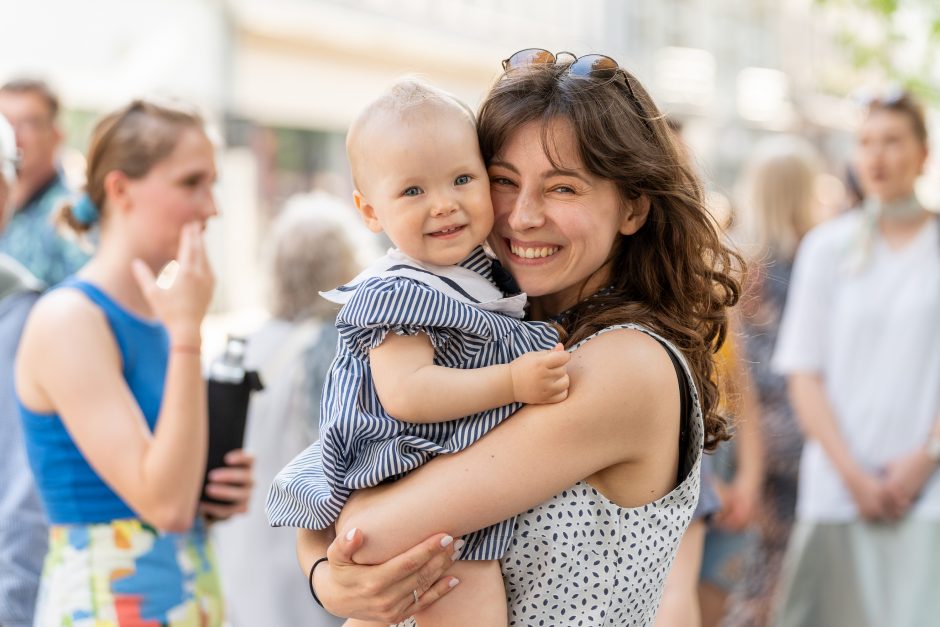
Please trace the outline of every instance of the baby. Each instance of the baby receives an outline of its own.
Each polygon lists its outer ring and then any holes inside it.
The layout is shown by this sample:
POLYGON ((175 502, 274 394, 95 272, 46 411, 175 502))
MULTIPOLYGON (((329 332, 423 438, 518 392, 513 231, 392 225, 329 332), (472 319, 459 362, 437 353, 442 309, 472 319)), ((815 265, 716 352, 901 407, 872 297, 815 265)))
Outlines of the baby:
MULTIPOLYGON (((386 233, 396 247, 345 286, 322 295, 343 305, 336 322, 341 341, 321 398, 320 440, 298 456, 276 478, 266 503, 271 524, 321 529, 334 525, 352 492, 401 477, 436 455, 457 452, 469 446, 526 403, 555 403, 568 396, 567 354, 550 324, 523 322, 525 294, 506 297, 493 281, 493 262, 481 247, 494 221, 487 172, 480 153, 474 119, 469 109, 450 95, 413 80, 400 81, 358 116, 348 133, 347 150, 355 184, 354 202, 369 229, 386 233)), ((509 520, 465 536, 461 559, 451 571, 463 584, 416 617, 419 626, 506 625, 506 600, 498 560, 508 547, 515 521, 509 520)), ((369 624, 350 620, 347 625, 369 624)))

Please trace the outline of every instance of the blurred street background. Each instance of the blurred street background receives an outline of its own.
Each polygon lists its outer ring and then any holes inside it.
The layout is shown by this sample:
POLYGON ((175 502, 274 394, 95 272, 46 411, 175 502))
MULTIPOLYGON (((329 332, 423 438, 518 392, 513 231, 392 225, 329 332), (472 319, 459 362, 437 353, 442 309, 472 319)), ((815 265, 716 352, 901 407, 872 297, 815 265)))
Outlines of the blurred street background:
MULTIPOLYGON (((271 532, 261 507, 274 472, 316 437, 316 408, 336 342, 332 316, 315 293, 350 278, 346 233, 359 266, 383 252, 389 242, 367 231, 352 206, 352 183, 345 153, 345 133, 355 114, 402 75, 415 75, 451 92, 475 109, 501 72, 501 61, 522 48, 611 55, 645 85, 679 134, 706 185, 709 208, 749 262, 745 296, 732 314, 741 327, 719 354, 719 382, 728 413, 740 418, 737 438, 713 456, 722 509, 713 520, 692 522, 692 581, 685 592, 669 581, 657 627, 689 626, 667 608, 700 607, 702 627, 767 626, 796 508, 801 446, 818 447, 818 434, 806 433, 819 412, 799 423, 787 400, 789 382, 771 362, 798 244, 810 227, 836 216, 852 219, 911 210, 934 230, 940 201, 940 159, 929 156, 920 177, 924 136, 918 101, 925 106, 929 154, 940 154, 940 0, 0 0, 0 85, 25 77, 46 81, 62 100, 58 119, 65 136, 57 162, 72 190, 81 191, 90 132, 102 115, 138 97, 173 98, 195 104, 209 121, 218 149, 218 218, 210 222, 206 236, 217 285, 204 333, 203 358, 208 361, 221 353, 228 334, 247 335, 272 372, 304 372, 303 377, 270 377, 282 386, 254 407, 245 446, 258 456, 254 508, 242 521, 219 525, 222 569, 232 627, 262 624, 248 615, 284 604, 256 592, 265 579, 273 599, 291 597, 308 614, 307 582, 294 573, 293 534, 271 537, 286 547, 275 552, 254 537, 271 532), (899 196, 882 194, 887 179, 908 185, 899 196), (320 215, 339 230, 321 229, 320 215), (261 562, 276 576, 255 572, 261 562)), ((846 427, 843 436, 867 435, 855 452, 874 489, 921 468, 910 500, 895 518, 863 523, 855 510, 838 524, 872 531, 859 543, 897 570, 882 568, 879 561, 845 558, 841 543, 829 554, 808 549, 800 567, 840 584, 856 575, 865 602, 832 597, 839 614, 875 601, 894 602, 913 618, 879 626, 940 625, 940 609, 922 609, 897 598, 935 598, 940 560, 940 416, 929 431, 905 423, 909 406, 936 413, 939 365, 938 292, 914 282, 915 307, 882 295, 903 282, 892 279, 862 292, 867 301, 833 323, 820 311, 819 329, 833 337, 840 326, 864 322, 844 359, 877 381, 845 384, 846 397, 873 390, 890 410, 878 417, 876 432, 846 427), (887 530, 918 533, 904 551, 885 550, 887 530), (899 434, 912 455, 884 458, 882 444, 899 434), (856 337, 878 345, 870 354, 857 349, 856 337), (906 394, 885 373, 911 384, 906 394), (891 351, 901 344, 912 347, 908 356, 891 351)), ((934 238, 916 250, 901 278, 925 280, 937 271, 934 238)), ((53 116, 12 120, 17 136, 50 132, 56 123, 53 116)), ((847 612, 838 625, 864 625, 847 612)), ((829 469, 835 493, 846 483, 829 469)), ((823 472, 802 475, 816 482, 823 472)))
MULTIPOLYGON (((80 186, 89 131, 100 114, 140 95, 173 96, 195 103, 213 122, 220 137, 220 218, 210 229, 210 244, 219 280, 215 313, 257 311, 263 293, 257 256, 271 220, 290 198, 319 189, 350 199, 351 185, 344 152, 344 133, 355 112, 401 74, 414 73, 449 90, 475 107, 499 72, 501 59, 524 47, 607 53, 638 76, 667 114, 682 123, 684 135, 721 206, 753 145, 767 135, 786 132, 807 136, 823 153, 828 166, 819 188, 822 210, 835 212, 843 201, 842 178, 856 115, 852 94, 896 83, 912 84, 934 104, 940 63, 935 63, 940 14, 932 2, 773 0, 564 0, 85 0, 35 0, 20 2, 0 1, 0 82, 24 75, 42 77, 61 93, 67 147, 61 161, 70 181, 80 186)), ((938 205, 940 178, 933 163, 920 191, 925 204, 938 205)))

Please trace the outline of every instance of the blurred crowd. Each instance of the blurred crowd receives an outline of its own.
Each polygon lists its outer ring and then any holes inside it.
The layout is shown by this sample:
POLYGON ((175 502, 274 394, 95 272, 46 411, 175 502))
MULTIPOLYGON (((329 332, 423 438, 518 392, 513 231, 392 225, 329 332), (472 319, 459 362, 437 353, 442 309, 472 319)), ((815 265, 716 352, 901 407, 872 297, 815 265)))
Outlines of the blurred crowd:
MULTIPOLYGON (((940 229, 936 213, 920 204, 914 189, 927 161, 928 132, 922 107, 908 92, 889 90, 859 103, 861 115, 853 150, 833 173, 810 139, 779 133, 762 141, 744 162, 735 191, 715 207, 715 219, 747 263, 743 296, 718 359, 724 410, 735 417, 736 437, 712 455, 705 477, 719 497, 716 511, 690 526, 671 571, 657 626, 871 626, 940 624, 940 595, 922 593, 940 587, 940 313, 940 229), (838 211, 820 201, 821 176, 842 176, 846 193, 838 211)), ((253 492, 245 512, 212 526, 228 621, 233 627, 341 624, 312 603, 295 563, 293 530, 269 528, 263 512, 264 493, 277 471, 316 438, 320 393, 336 347, 335 308, 317 295, 346 281, 361 269, 364 249, 379 245, 363 238, 344 199, 319 191, 290 201, 267 230, 263 263, 268 280, 267 320, 248 337, 246 364, 259 371, 267 387, 251 401, 245 446, 255 457, 253 492)), ((101 235, 93 228, 80 240, 63 235, 51 221, 59 204, 76 196, 64 179, 57 157, 62 140, 57 95, 42 81, 21 78, 0 88, 0 433, 0 627, 30 625, 47 543, 45 515, 27 458, 14 386, 14 359, 27 314, 41 294, 82 268, 101 235)))

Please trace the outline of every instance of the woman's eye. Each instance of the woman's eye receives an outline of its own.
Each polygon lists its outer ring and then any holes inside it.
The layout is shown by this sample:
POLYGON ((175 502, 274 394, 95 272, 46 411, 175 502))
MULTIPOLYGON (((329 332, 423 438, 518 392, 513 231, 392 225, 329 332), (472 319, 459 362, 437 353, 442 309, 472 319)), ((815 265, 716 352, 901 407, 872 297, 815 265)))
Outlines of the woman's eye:
POLYGON ((416 186, 412 186, 405 189, 402 193, 403 196, 416 196, 422 193, 422 189, 416 186))
POLYGON ((553 190, 554 191, 565 194, 574 193, 574 189, 568 186, 560 185, 555 187, 553 190))
POLYGON ((470 183, 472 178, 468 175, 459 175, 455 180, 455 185, 465 185, 470 183))
POLYGON ((492 185, 510 185, 511 181, 504 177, 495 176, 490 179, 492 185))

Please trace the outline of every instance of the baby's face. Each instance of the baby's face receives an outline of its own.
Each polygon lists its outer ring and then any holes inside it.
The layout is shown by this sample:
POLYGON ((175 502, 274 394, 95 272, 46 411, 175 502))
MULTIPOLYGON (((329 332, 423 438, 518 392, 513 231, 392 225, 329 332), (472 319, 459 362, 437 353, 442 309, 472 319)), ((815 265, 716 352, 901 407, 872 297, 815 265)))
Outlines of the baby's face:
POLYGON ((418 111, 389 122, 366 143, 362 154, 359 208, 368 226, 376 232, 384 230, 395 245, 409 256, 425 263, 443 266, 457 264, 486 239, 493 225, 493 214, 487 172, 481 157, 475 127, 461 112, 421 106, 418 111))

